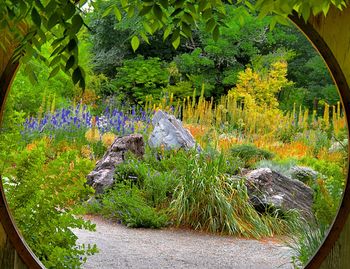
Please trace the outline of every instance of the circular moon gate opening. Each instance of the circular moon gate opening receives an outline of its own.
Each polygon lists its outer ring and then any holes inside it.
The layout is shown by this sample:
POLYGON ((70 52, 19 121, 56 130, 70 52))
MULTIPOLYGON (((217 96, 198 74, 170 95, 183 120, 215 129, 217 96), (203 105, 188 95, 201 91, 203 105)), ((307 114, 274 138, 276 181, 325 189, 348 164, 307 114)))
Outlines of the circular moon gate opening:
MULTIPOLYGON (((337 38, 342 40, 349 36, 348 40, 350 40, 350 34, 346 32, 345 25, 349 25, 345 22, 350 22, 350 17, 345 15, 348 9, 342 12, 335 10, 331 10, 327 18, 319 17, 309 19, 311 23, 305 24, 296 14, 290 18, 306 35, 315 46, 325 60, 338 87, 347 117, 350 115, 350 92, 347 79, 350 80, 350 72, 348 72, 350 68, 346 66, 346 53, 345 48, 338 53, 333 49, 337 49, 337 38), (334 21, 339 21, 343 24, 339 24, 337 29, 332 28, 338 24, 334 21)), ((350 207, 350 187, 347 183, 344 193, 344 197, 337 216, 329 233, 323 244, 310 262, 305 268, 318 268, 321 266, 327 266, 328 260, 333 258, 329 255, 334 244, 341 244, 341 240, 346 241, 346 234, 338 239, 347 221, 350 207)), ((29 268, 41 268, 43 267, 30 251, 21 238, 10 217, 3 194, 3 189, 2 194, 0 217, 1 222, 7 235, 14 246, 19 256, 29 268)), ((3 105, 6 93, 15 73, 17 66, 10 68, 2 79, 0 84, 2 92, 1 99, 3 105)), ((346 268, 344 261, 338 260, 338 266, 332 268, 346 268)), ((341 255, 339 259, 344 259, 347 257, 341 255)), ((338 45, 344 45, 340 41, 338 45)), ((343 254, 347 252, 340 252, 343 254)))

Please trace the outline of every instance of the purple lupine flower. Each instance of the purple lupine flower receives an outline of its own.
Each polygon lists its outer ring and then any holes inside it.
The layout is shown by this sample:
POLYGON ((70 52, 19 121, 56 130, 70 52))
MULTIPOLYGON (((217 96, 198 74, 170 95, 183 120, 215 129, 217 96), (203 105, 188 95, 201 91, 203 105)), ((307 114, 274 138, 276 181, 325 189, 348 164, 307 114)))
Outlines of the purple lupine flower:
MULTIPOLYGON (((92 116, 86 105, 80 110, 81 104, 76 107, 77 108, 69 107, 57 110, 53 113, 45 113, 39 123, 38 119, 33 117, 25 119, 22 135, 32 137, 37 131, 44 132, 48 135, 55 137, 55 131, 60 130, 67 133, 66 137, 70 139, 75 139, 75 135, 81 135, 81 132, 76 133, 78 130, 91 128, 91 122, 92 116)), ((147 130, 147 126, 150 122, 150 118, 146 112, 141 108, 134 106, 129 110, 129 114, 115 108, 112 111, 111 107, 106 107, 103 114, 96 116, 96 120, 97 126, 102 133, 112 131, 120 134, 133 133, 135 130, 135 123, 141 121, 145 123, 147 130)))

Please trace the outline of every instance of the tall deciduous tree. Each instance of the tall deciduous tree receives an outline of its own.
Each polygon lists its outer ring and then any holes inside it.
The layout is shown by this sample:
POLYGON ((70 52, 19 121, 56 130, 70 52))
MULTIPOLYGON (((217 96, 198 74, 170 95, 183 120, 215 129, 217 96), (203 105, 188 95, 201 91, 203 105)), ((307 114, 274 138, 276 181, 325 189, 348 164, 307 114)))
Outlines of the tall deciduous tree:
MULTIPOLYGON (((77 34, 84 23, 79 8, 86 4, 87 0, 23 0, 13 1, 5 0, 0 6, 0 30, 2 38, 0 38, 0 48, 4 51, 16 44, 16 50, 11 60, 18 61, 21 57, 23 62, 28 61, 31 57, 40 55, 41 45, 49 41, 55 49, 49 58, 45 57, 41 60, 48 60, 53 69, 51 75, 53 76, 61 69, 71 74, 74 82, 79 83, 81 87, 85 87, 84 72, 79 63, 79 55, 77 34)), ((131 40, 132 49, 136 50, 139 46, 141 38, 148 42, 148 37, 158 31, 163 30, 163 39, 169 38, 173 46, 177 49, 183 37, 189 38, 193 35, 191 29, 198 27, 198 21, 202 21, 205 25, 206 31, 212 33, 213 39, 217 40, 220 34, 220 28, 225 25, 226 12, 225 7, 226 1, 216 0, 212 1, 204 0, 198 1, 194 0, 120 0, 113 3, 108 7, 106 14, 113 12, 118 20, 122 20, 122 11, 126 12, 128 17, 141 16, 142 27, 131 40)), ((240 0, 236 2, 242 5, 242 9, 247 8, 251 10, 256 10, 261 18, 269 14, 276 15, 271 22, 272 27, 278 22, 285 22, 288 15, 295 11, 307 20, 311 14, 327 13, 331 5, 341 9, 348 4, 349 0, 326 0, 314 1, 292 0, 258 0, 253 4, 249 1, 240 0)), ((227 0, 228 3, 233 4, 233 0, 227 0)))
POLYGON ((276 97, 278 92, 292 84, 286 77, 287 73, 287 63, 284 61, 279 61, 272 64, 266 75, 255 72, 250 68, 247 68, 244 72, 240 72, 238 76, 238 82, 235 88, 230 91, 229 94, 233 94, 237 96, 237 98, 243 97, 247 95, 250 95, 258 106, 271 109, 278 107, 278 102, 276 97))

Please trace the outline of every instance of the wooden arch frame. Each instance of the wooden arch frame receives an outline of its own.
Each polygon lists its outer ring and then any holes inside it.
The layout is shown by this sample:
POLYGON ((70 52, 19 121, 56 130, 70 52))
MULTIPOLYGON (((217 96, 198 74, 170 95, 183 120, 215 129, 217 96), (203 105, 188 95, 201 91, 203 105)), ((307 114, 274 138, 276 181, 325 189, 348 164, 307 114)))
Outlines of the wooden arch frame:
MULTIPOLYGON (((310 41, 320 53, 326 62, 328 67, 339 90, 348 120, 350 116, 350 30, 347 28, 350 23, 350 7, 342 11, 331 8, 326 18, 322 15, 311 17, 306 24, 296 13, 289 17, 299 29, 307 36, 310 41)), ((318 268, 327 269, 350 269, 350 220, 349 216, 350 210, 350 190, 349 173, 348 175, 344 195, 338 214, 329 232, 322 245, 306 267, 308 269, 318 268)), ((0 184, 0 268, 8 269, 17 268, 30 268, 39 269, 44 268, 41 262, 37 259, 21 237, 13 221, 8 209, 1 181, 0 184)), ((18 63, 10 63, 5 59, 1 59, 6 57, 0 54, 0 119, 1 118, 7 94, 18 67, 18 63)))

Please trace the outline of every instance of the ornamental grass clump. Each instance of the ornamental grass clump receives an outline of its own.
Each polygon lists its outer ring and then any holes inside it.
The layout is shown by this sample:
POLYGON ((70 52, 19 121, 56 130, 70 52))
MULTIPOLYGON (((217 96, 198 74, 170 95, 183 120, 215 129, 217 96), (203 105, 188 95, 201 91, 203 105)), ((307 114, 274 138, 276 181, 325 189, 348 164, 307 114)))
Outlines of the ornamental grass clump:
MULTIPOLYGON (((189 160, 184 172, 179 179, 179 183, 174 192, 173 199, 170 208, 175 223, 179 226, 190 227, 194 229, 218 233, 258 238, 275 234, 281 234, 291 231, 287 228, 291 220, 284 220, 278 219, 278 215, 260 215, 254 208, 249 201, 246 187, 243 181, 224 173, 226 164, 223 154, 215 158, 211 158, 208 155, 202 154, 189 160)), ((296 222, 297 218, 292 219, 296 222)))
POLYGON ((305 267, 310 259, 316 252, 319 248, 328 232, 328 228, 322 225, 317 227, 311 226, 304 226, 298 230, 297 235, 289 240, 288 245, 293 251, 292 262, 294 268, 300 269, 305 267))
POLYGON ((199 152, 195 150, 176 150, 164 151, 160 149, 151 149, 146 146, 146 153, 142 159, 138 159, 130 153, 125 154, 125 161, 116 168, 114 176, 114 187, 100 197, 101 203, 98 211, 104 215, 119 221, 130 227, 145 227, 158 228, 168 224, 216 233, 226 234, 257 238, 279 234, 289 234, 299 223, 299 217, 291 212, 279 212, 273 211, 262 214, 256 211, 249 199, 244 181, 236 175, 242 162, 239 157, 227 156, 214 149, 209 149, 199 152))

